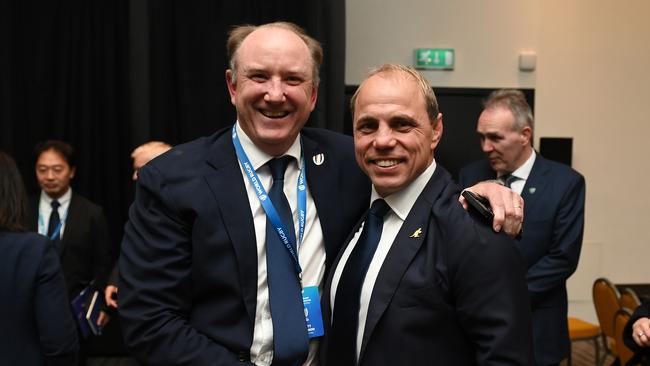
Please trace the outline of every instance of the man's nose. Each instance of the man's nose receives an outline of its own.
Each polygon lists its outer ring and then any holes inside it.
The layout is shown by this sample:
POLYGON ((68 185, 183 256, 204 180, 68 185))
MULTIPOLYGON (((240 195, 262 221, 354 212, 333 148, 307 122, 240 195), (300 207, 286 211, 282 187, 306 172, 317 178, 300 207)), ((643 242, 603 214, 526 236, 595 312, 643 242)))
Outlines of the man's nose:
POLYGON ((265 101, 269 102, 276 103, 284 102, 285 98, 285 93, 283 81, 279 79, 270 79, 267 84, 267 88, 265 96, 265 101))
POLYGON ((378 149, 382 149, 391 148, 395 146, 396 141, 394 136, 394 132, 391 128, 387 127, 380 127, 377 131, 375 135, 374 142, 374 147, 378 149))
POLYGON ((488 153, 494 150, 494 145, 493 147, 492 143, 487 140, 485 140, 481 142, 481 147, 483 152, 488 153))

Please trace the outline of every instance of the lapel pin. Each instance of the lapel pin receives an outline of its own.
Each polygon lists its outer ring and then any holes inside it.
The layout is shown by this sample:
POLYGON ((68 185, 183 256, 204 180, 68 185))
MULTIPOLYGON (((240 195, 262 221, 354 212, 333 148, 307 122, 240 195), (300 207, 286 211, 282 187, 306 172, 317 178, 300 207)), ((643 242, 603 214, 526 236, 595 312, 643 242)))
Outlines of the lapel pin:
POLYGON ((411 238, 419 238, 421 236, 422 232, 422 228, 419 228, 413 232, 414 233, 409 236, 411 238))
POLYGON ((529 193, 532 194, 534 194, 536 191, 536 187, 530 187, 529 189, 529 193))
POLYGON ((317 154, 312 157, 312 161, 313 161, 315 165, 319 166, 323 164, 324 162, 324 154, 322 153, 318 153, 320 154, 317 154))

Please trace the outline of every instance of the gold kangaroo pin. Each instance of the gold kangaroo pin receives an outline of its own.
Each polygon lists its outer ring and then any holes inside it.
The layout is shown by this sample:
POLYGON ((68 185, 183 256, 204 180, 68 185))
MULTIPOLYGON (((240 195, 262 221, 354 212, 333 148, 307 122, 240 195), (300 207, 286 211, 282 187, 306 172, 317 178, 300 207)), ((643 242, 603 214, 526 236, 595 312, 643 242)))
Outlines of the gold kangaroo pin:
POLYGON ((414 233, 410 235, 410 238, 418 238, 420 237, 422 233, 422 229, 420 228, 419 228, 413 232, 414 233))

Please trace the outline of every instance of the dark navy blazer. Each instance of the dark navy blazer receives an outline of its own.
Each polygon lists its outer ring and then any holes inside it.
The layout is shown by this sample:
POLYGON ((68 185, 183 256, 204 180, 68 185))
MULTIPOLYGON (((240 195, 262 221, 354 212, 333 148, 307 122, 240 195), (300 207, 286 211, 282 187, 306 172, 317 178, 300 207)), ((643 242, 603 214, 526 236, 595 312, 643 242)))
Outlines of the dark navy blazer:
MULTIPOLYGON (((576 269, 582 244, 584 225, 585 183, 584 177, 568 166, 544 159, 541 155, 537 155, 532 169, 521 194, 524 200, 524 220, 522 237, 518 246, 526 261, 528 268, 527 278, 533 316, 533 324, 535 355, 538 366, 558 363, 567 356, 570 349, 567 320, 567 302, 566 281, 576 269)), ((462 186, 467 187, 481 181, 496 178, 496 174, 491 168, 487 160, 481 160, 461 169, 459 180, 462 186)))
POLYGON ((76 364, 78 345, 76 323, 72 317, 65 285, 58 258, 52 243, 46 237, 33 233, 21 233, 0 231, 0 315, 0 364, 28 366, 53 365, 67 366, 76 364))
MULTIPOLYGON (((139 173, 135 201, 130 210, 130 219, 126 226, 120 260, 120 313, 126 344, 137 358, 151 365, 226 365, 249 361, 249 351, 252 341, 255 317, 258 271, 256 242, 253 220, 243 179, 231 139, 230 127, 207 137, 178 146, 147 164, 139 173)), ((304 128, 302 134, 308 187, 314 200, 322 228, 326 249, 328 268, 346 237, 368 205, 370 190, 369 182, 355 163, 351 138, 325 130, 304 128), (318 166, 311 157, 322 153, 325 161, 318 166)))
MULTIPOLYGON (((360 366, 406 365, 533 365, 530 310, 528 306, 524 262, 513 241, 502 234, 493 233, 490 224, 477 221, 458 204, 459 189, 445 169, 438 165, 432 177, 416 201, 385 258, 372 291, 359 359, 360 366), (421 236, 412 234, 421 229, 421 236)), ((325 320, 331 320, 330 291, 333 269, 325 284, 323 299, 325 320)), ((321 348, 321 365, 337 366, 326 361, 326 341, 321 348)))

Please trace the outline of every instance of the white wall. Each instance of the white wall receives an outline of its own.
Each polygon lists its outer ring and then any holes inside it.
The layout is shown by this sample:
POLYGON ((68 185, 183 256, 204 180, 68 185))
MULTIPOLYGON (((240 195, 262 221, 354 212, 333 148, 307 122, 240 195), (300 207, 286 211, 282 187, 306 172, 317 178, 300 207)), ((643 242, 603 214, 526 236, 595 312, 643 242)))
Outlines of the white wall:
POLYGON ((425 72, 434 87, 531 87, 536 89, 536 137, 574 137, 573 165, 587 180, 586 224, 583 251, 578 271, 569 281, 570 313, 596 322, 591 299, 591 284, 596 277, 605 276, 616 282, 650 282, 650 189, 643 186, 649 179, 646 141, 650 133, 650 23, 650 0, 607 1, 603 0, 456 0, 452 1, 436 0, 347 0, 347 39, 346 84, 358 84, 370 66, 387 62, 412 63, 414 47, 448 47, 456 49, 456 68, 452 71, 425 72), (538 53, 537 71, 530 73, 518 72, 517 55, 521 49, 533 49, 538 53))
POLYGON ((355 85, 359 83, 370 66, 391 62, 413 64, 414 48, 454 48, 456 55, 455 71, 430 71, 424 72, 435 87, 535 87, 535 73, 518 72, 518 52, 523 49, 536 49, 538 44, 538 14, 536 1, 496 0, 485 1, 457 0, 452 1, 444 0, 347 0, 346 83, 355 85))

